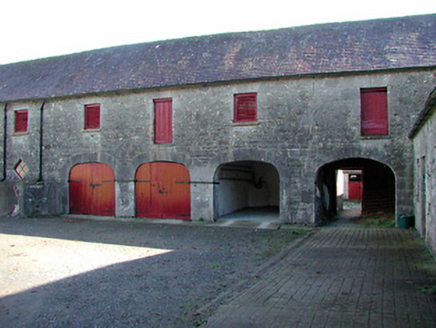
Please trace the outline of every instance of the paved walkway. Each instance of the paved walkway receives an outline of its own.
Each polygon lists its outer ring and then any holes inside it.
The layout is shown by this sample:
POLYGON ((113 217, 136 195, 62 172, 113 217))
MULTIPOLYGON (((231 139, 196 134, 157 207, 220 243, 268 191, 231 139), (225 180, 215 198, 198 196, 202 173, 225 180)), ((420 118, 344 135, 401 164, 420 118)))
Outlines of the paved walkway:
POLYGON ((283 260, 269 270, 254 286, 219 308, 208 321, 207 327, 251 327, 417 327, 436 327, 436 295, 429 295, 423 292, 424 287, 436 286, 436 264, 412 230, 366 227, 354 224, 348 220, 340 220, 329 226, 321 229, 290 249, 283 260))

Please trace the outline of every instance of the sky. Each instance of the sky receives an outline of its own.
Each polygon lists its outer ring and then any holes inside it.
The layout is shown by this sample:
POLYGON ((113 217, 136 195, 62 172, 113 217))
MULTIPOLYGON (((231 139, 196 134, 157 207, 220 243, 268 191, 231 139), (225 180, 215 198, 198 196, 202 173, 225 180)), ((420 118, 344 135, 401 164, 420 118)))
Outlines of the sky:
POLYGON ((269 0, 265 1, 227 0, 212 1, 198 0, 117 0, 0 0, 0 65, 4 64, 121 45, 187 37, 232 32, 255 31, 324 23, 351 21, 436 13, 436 1, 432 0, 367 0, 359 2, 350 0, 269 0))

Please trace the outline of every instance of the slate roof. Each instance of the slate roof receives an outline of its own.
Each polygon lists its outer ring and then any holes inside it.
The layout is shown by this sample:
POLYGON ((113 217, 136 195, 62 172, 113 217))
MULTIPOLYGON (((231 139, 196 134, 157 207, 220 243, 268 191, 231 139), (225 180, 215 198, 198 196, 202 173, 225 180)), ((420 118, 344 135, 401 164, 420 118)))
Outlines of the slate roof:
POLYGON ((0 101, 51 97, 78 94, 134 89, 152 88, 276 77, 310 75, 314 74, 365 71, 436 66, 436 15, 424 15, 388 19, 316 25, 265 31, 213 35, 122 46, 0 66, 0 101))

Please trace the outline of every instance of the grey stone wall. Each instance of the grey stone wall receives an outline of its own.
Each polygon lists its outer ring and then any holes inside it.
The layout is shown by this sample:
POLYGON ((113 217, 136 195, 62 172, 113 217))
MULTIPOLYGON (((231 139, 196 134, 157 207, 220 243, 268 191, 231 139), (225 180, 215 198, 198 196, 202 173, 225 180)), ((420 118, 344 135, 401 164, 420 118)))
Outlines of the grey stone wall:
MULTIPOLYGON (((407 135, 418 112, 424 105, 426 97, 436 83, 433 70, 384 73, 309 77, 219 85, 195 86, 176 89, 151 90, 50 99, 45 100, 44 110, 42 171, 45 184, 56 190, 56 204, 45 205, 60 213, 68 213, 68 173, 78 163, 96 161, 110 164, 116 173, 116 216, 130 217, 135 215, 134 180, 136 169, 143 163, 154 161, 170 161, 184 164, 189 170, 191 177, 191 220, 212 220, 214 216, 214 188, 212 184, 216 170, 222 164, 237 161, 258 161, 273 164, 280 176, 280 218, 286 222, 314 224, 316 172, 327 163, 344 158, 359 157, 372 159, 388 165, 394 172, 397 180, 397 213, 412 211, 412 174, 413 166, 412 145, 407 135), (360 137, 360 87, 388 87, 389 136, 380 138, 360 137), (153 98, 173 98, 173 144, 153 144, 153 98), (233 94, 244 92, 258 92, 258 122, 254 124, 233 124, 233 94), (101 131, 84 131, 84 104, 101 103, 101 131)), ((31 171, 24 181, 30 185, 39 179, 39 128, 41 102, 8 103, 8 112, 20 108, 30 109, 29 133, 25 136, 13 136, 10 130, 14 122, 8 122, 8 180, 16 181, 12 167, 20 157, 29 164, 31 171)), ((51 212, 40 207, 41 214, 51 212)), ((37 213, 34 208, 25 213, 37 213)))
POLYGON ((433 115, 429 117, 424 125, 413 139, 414 157, 415 170, 414 171, 414 205, 415 225, 416 230, 421 234, 429 248, 436 257, 436 115, 433 111, 433 115))

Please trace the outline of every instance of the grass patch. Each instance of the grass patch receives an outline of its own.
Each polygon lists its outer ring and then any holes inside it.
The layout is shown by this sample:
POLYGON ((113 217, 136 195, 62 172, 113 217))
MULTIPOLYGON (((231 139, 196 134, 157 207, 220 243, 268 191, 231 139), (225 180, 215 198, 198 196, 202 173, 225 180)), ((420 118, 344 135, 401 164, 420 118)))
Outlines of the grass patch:
POLYGON ((426 293, 424 294, 432 295, 436 295, 436 285, 433 285, 429 286, 425 286, 419 287, 419 289, 420 291, 426 293))
POLYGON ((393 213, 377 213, 369 215, 364 215, 357 219, 356 223, 369 226, 373 226, 391 228, 395 227, 395 217, 393 213))

